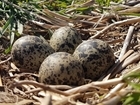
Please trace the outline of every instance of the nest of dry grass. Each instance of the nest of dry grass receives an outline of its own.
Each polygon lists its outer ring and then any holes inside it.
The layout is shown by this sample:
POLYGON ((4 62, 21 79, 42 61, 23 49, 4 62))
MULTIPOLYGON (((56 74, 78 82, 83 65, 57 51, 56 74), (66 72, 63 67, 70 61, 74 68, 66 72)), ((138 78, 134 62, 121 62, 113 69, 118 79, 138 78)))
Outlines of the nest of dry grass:
MULTIPOLYGON (((90 83, 80 86, 56 85, 46 85, 39 83, 37 79, 38 77, 36 73, 24 73, 12 63, 10 55, 3 54, 4 47, 9 41, 3 37, 1 39, 0 58, 0 72, 1 76, 0 80, 0 90, 3 92, 0 92, 0 103, 9 103, 12 105, 12 103, 16 103, 19 105, 122 105, 122 98, 128 94, 133 92, 135 90, 129 85, 129 81, 137 82, 139 80, 129 80, 129 75, 134 71, 139 73, 140 67, 140 23, 140 17, 136 16, 131 16, 125 15, 131 13, 140 13, 140 7, 131 6, 125 5, 116 5, 122 7, 123 9, 119 11, 115 11, 116 6, 108 8, 110 13, 105 14, 101 14, 96 11, 92 11, 89 15, 75 15, 70 18, 67 16, 61 15, 55 12, 45 9, 40 15, 34 14, 38 19, 35 21, 28 21, 24 26, 23 35, 30 34, 30 35, 35 34, 40 34, 44 36, 48 41, 49 35, 50 30, 53 31, 60 27, 64 26, 69 25, 76 28, 81 34, 83 40, 91 39, 96 38, 103 40, 109 43, 109 44, 113 50, 116 57, 116 61, 114 65, 104 74, 100 77, 98 81, 93 81, 90 83)), ((88 6, 93 5, 92 0, 82 5, 83 6, 88 6)), ((68 11, 67 10, 67 14, 72 15, 73 9, 68 11)))

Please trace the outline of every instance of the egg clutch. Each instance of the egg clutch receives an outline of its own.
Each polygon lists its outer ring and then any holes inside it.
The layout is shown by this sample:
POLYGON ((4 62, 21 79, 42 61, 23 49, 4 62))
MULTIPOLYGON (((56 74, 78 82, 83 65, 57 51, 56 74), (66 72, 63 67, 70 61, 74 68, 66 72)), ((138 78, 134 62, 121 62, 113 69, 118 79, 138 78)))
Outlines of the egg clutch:
POLYGON ((113 52, 111 48, 107 43, 103 41, 98 39, 94 39, 83 41, 79 33, 75 29, 68 26, 65 26, 60 28, 56 30, 55 31, 51 37, 49 42, 48 42, 44 39, 37 36, 32 36, 28 35, 21 37, 15 41, 12 47, 11 52, 12 61, 17 67, 28 70, 33 72, 37 71, 39 75, 39 81, 46 84, 59 85, 63 84, 66 85, 82 85, 86 83, 85 81, 86 79, 90 79, 94 81, 96 80, 113 65, 115 61, 115 57, 113 52))

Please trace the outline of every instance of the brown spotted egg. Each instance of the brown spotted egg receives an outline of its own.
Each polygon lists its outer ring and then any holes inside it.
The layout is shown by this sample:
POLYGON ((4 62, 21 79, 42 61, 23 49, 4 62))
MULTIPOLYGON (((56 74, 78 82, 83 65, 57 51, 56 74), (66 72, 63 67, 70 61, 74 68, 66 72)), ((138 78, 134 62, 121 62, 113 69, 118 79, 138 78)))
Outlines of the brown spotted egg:
POLYGON ((74 58, 71 54, 64 52, 56 52, 52 54, 47 57, 43 62, 40 67, 39 72, 39 81, 46 84, 59 85, 73 85, 77 86, 75 85, 80 85, 84 84, 84 82, 83 77, 84 79, 82 67, 79 61, 74 58))
POLYGON ((46 57, 50 54, 54 52, 54 51, 50 46, 45 40, 41 38, 36 36, 31 36, 28 35, 24 36, 16 40, 13 45, 11 51, 11 55, 13 63, 18 67, 23 69, 32 70, 30 71, 34 70, 35 71, 39 69, 40 65, 46 57))
POLYGON ((79 60, 82 64, 84 71, 86 80, 87 79, 97 80, 103 73, 104 72, 105 72, 114 64, 115 60, 114 54, 112 50, 109 45, 105 42, 101 40, 97 39, 92 39, 94 40, 88 40, 81 43, 75 50, 74 54, 73 54, 75 58, 79 60))
POLYGON ((57 52, 67 52, 72 54, 77 46, 82 42, 81 36, 80 35, 75 29, 68 26, 64 26, 66 27, 62 27, 58 29, 55 31, 50 39, 50 44, 53 49, 57 52))

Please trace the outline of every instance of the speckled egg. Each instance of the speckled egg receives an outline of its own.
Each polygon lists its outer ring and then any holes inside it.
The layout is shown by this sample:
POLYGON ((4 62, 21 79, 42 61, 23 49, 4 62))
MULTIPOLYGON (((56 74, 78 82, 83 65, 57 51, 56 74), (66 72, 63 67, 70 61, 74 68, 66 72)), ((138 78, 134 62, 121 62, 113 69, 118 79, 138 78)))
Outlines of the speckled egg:
POLYGON ((81 43, 75 50, 74 54, 73 54, 76 59, 77 59, 82 63, 85 75, 85 78, 88 79, 97 80, 103 73, 104 72, 105 72, 114 64, 115 60, 114 54, 110 46, 105 42, 101 40, 97 39, 92 39, 94 40, 88 40, 81 43))
POLYGON ((54 52, 54 51, 50 45, 43 39, 39 37, 35 36, 31 36, 28 35, 24 36, 16 40, 13 45, 11 51, 11 55, 13 63, 18 67, 24 69, 28 69, 26 70, 33 71, 31 70, 37 71, 39 68, 44 59, 50 54, 54 52))
POLYGON ((57 52, 62 52, 60 51, 64 52, 67 52, 72 54, 77 46, 82 42, 81 36, 80 35, 75 29, 68 26, 64 26, 66 27, 62 27, 60 28, 55 31, 50 39, 50 44, 53 49, 57 52))
POLYGON ((59 85, 76 85, 74 86, 84 84, 84 80, 83 79, 84 77, 82 67, 79 61, 74 58, 71 54, 64 52, 56 52, 52 54, 47 57, 43 62, 40 67, 39 72, 39 81, 46 84, 59 85))

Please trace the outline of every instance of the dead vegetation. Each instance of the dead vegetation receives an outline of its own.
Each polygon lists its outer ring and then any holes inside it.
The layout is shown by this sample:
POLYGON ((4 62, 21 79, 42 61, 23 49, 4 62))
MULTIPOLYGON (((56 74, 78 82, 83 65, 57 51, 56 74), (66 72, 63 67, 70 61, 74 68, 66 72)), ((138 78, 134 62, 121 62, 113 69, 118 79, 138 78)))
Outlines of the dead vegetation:
MULTIPOLYGON (((131 3, 121 4, 113 4, 109 7, 103 9, 106 9, 107 13, 102 14, 96 9, 90 11, 90 13, 87 12, 86 15, 80 14, 74 14, 74 12, 78 6, 67 10, 65 16, 49 10, 45 9, 41 12, 37 14, 24 10, 29 13, 35 16, 36 20, 29 21, 25 23, 23 27, 23 31, 22 36, 27 34, 31 35, 35 34, 39 34, 49 40, 51 33, 56 29, 62 26, 69 25, 76 28, 81 34, 83 40, 98 38, 103 40, 109 43, 113 50, 116 57, 116 63, 105 73, 100 77, 98 81, 93 81, 90 83, 80 86, 55 85, 45 85, 38 82, 38 78, 37 73, 30 73, 20 72, 20 68, 18 68, 12 63, 11 59, 10 54, 4 54, 4 50, 9 44, 9 40, 4 36, 0 38, 0 84, 0 90, 3 92, 0 92, 0 102, 11 105, 15 105, 16 102, 19 105, 122 105, 122 99, 128 95, 134 93, 140 93, 139 89, 135 89, 136 85, 131 83, 137 83, 139 87, 139 78, 138 74, 140 74, 140 39, 140 17, 132 14, 136 14, 140 13, 140 9, 139 2, 137 0, 133 6, 131 3)), ((79 6, 83 7, 92 6, 99 7, 91 0, 79 6)), ((23 8, 5 1, 7 4, 11 5, 20 10, 23 8)))

